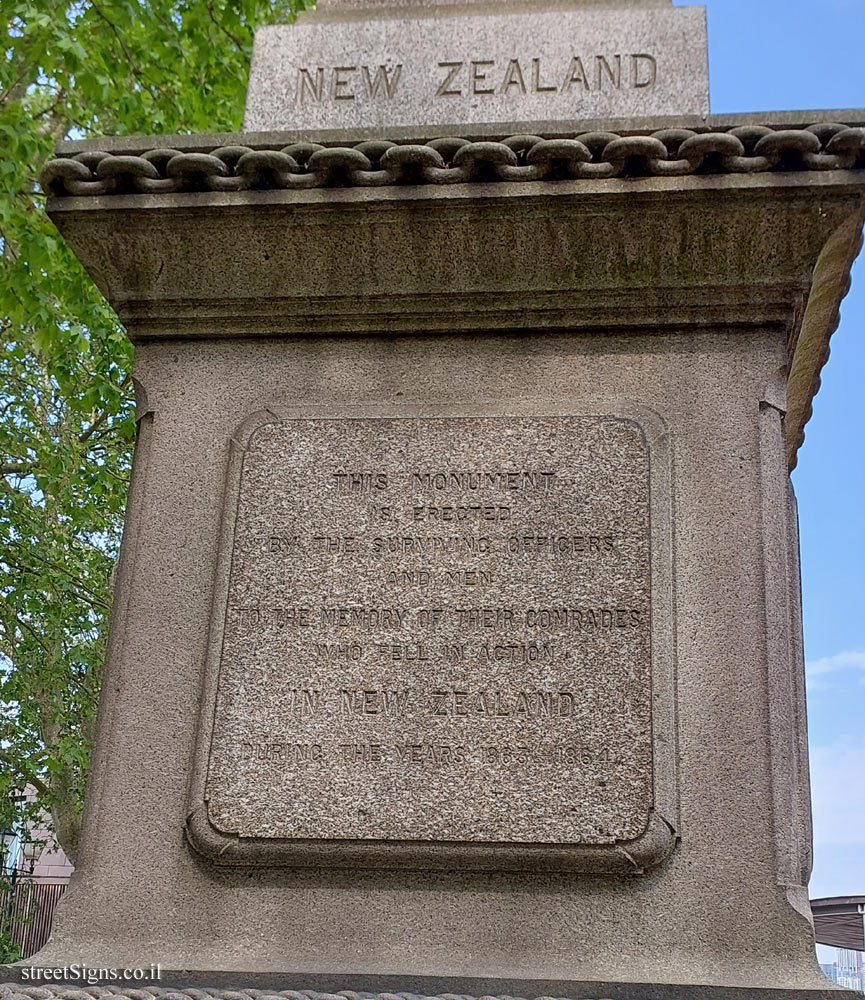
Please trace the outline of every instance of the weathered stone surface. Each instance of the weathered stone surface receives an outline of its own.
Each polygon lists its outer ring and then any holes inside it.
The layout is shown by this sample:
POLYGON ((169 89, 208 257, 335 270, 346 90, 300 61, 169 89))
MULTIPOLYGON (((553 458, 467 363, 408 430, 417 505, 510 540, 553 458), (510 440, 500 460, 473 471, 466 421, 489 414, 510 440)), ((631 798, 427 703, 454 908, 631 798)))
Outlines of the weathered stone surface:
POLYGON ((573 7, 578 6, 612 8, 646 8, 671 5, 673 0, 541 0, 540 4, 538 0, 318 0, 315 8, 316 12, 330 12, 360 10, 372 10, 386 8, 401 8, 409 10, 427 7, 455 6, 474 7, 495 4, 499 6, 503 5, 540 6, 548 7, 563 6, 573 7))
POLYGON ((85 166, 75 155, 50 160, 41 171, 40 184, 50 197, 99 197, 129 193, 149 193, 155 183, 162 193, 198 192, 204 186, 234 191, 259 190, 307 191, 313 188, 388 186, 403 184, 505 183, 534 184, 541 181, 599 181, 621 177, 696 176, 708 167, 714 174, 768 174, 779 170, 801 172, 865 169, 865 131, 841 124, 769 132, 753 145, 731 129, 714 132, 701 123, 699 131, 682 128, 623 135, 589 129, 558 143, 537 135, 501 136, 483 141, 452 137, 406 146, 368 134, 360 143, 343 135, 339 147, 315 150, 308 137, 302 145, 288 144, 280 151, 255 149, 256 136, 245 146, 213 144, 204 163, 199 156, 156 148, 130 156, 102 152, 85 166), (718 149, 728 150, 719 159, 718 149))
MULTIPOLYGON (((234 454, 227 504, 234 528, 223 555, 226 591, 213 640, 220 671, 206 797, 213 827, 241 837, 578 844, 610 847, 639 839, 649 827, 654 799, 652 763, 650 448, 642 427, 629 415, 346 417, 278 421, 268 412, 253 421, 245 449, 234 454)), ((654 499, 662 546, 666 538, 664 498, 654 499)), ((655 581, 660 605, 668 582, 655 581)))
MULTIPOLYGON (((405 990, 389 976, 374 976, 358 981, 355 977, 287 976, 248 974, 243 977, 242 986, 226 974, 191 970, 168 973, 158 987, 146 983, 146 996, 159 1000, 254 1000, 262 992, 278 1000, 297 1000, 298 992, 307 1000, 349 1000, 353 1000, 357 991, 363 991, 364 1000, 393 1000, 395 993, 402 1000, 452 1000, 454 984, 443 980, 416 979, 412 990, 405 990), (421 989, 441 991, 432 995, 414 992, 421 989)), ((555 984, 547 980, 533 984, 520 983, 530 998, 545 990, 579 1000, 602 996, 607 1000, 861 1000, 861 994, 827 985, 820 989, 754 989, 718 986, 699 987, 611 982, 555 984), (534 985, 534 992, 525 988, 534 985)), ((36 986, 22 980, 21 969, 0 966, 0 975, 9 980, 0 984, 0 1000, 110 1000, 141 1000, 143 988, 125 988, 115 985, 73 989, 69 985, 52 983, 36 986)), ((458 988, 475 990, 475 996, 462 994, 463 1000, 520 1000, 509 995, 490 995, 490 989, 505 991, 510 987, 506 980, 474 980, 468 988, 465 980, 459 980, 458 988)))
MULTIPOLYGON (((40 962, 62 965, 86 955, 99 964, 132 968, 145 956, 169 969, 208 970, 185 982, 280 987, 675 1000, 824 996, 807 915, 809 836, 795 533, 785 442, 785 372, 818 372, 862 214, 862 173, 832 169, 725 177, 711 172, 690 177, 294 191, 212 191, 56 199, 48 210, 131 327, 142 416, 78 873, 40 962), (478 415, 484 399, 495 399, 499 417, 614 416, 617 398, 659 414, 671 456, 676 539, 667 559, 675 684, 653 667, 653 714, 671 714, 664 738, 678 765, 681 841, 665 864, 636 879, 588 877, 571 871, 367 866, 216 865, 183 842, 202 700, 216 675, 208 661, 213 608, 224 607, 217 569, 225 482, 238 429, 248 415, 268 408, 281 420, 347 417, 389 401, 392 416, 478 415)), ((654 744, 656 800, 677 783, 658 772, 654 744)), ((270 149, 285 143, 281 137, 258 137, 270 149)))
POLYGON ((625 9, 504 7, 452 12, 435 8, 390 14, 303 14, 295 24, 263 27, 257 31, 244 122, 245 130, 383 128, 410 125, 561 120, 638 115, 707 114, 709 109, 705 12, 701 7, 625 9))

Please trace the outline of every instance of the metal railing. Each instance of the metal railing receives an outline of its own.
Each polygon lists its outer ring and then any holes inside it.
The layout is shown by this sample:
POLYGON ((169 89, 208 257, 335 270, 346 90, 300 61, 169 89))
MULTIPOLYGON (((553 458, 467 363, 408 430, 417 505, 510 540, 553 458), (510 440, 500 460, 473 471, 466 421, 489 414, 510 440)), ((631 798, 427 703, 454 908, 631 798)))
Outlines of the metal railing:
POLYGON ((0 890, 0 934, 19 948, 21 958, 28 958, 42 948, 46 943, 50 934, 54 913, 58 902, 67 888, 67 883, 45 883, 38 880, 25 878, 0 890))

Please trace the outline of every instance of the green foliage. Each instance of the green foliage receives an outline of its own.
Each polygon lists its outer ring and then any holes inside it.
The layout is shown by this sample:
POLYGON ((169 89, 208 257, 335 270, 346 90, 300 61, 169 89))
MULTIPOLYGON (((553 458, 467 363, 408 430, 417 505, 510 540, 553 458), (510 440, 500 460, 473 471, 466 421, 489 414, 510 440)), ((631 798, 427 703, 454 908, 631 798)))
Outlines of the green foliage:
POLYGON ((3 0, 6 60, 0 63, 0 439, 0 799, 28 784, 37 790, 37 806, 49 809, 60 845, 74 858, 111 601, 112 574, 119 542, 135 431, 130 377, 131 349, 116 316, 48 221, 36 179, 58 138, 229 130, 239 128, 254 27, 263 22, 288 21, 306 0, 82 0, 3 0))
POLYGON ((4 930, 0 932, 0 965, 6 964, 10 964, 17 961, 22 957, 20 948, 17 943, 13 941, 10 933, 4 930))

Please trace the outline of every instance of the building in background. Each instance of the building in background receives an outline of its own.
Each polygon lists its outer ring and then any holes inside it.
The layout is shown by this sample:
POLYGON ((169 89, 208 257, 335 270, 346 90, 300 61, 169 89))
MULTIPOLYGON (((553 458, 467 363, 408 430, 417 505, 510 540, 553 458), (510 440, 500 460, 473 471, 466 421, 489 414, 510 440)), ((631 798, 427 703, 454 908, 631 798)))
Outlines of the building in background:
POLYGON ((834 949, 836 961, 820 965, 827 978, 840 986, 865 993, 865 920, 865 895, 823 898, 811 900, 811 908, 818 945, 834 949))
POLYGON ((2 831, 2 880, 0 884, 0 934, 6 947, 10 947, 21 958, 26 958, 41 949, 49 937, 55 909, 67 886, 74 867, 62 850, 54 844, 53 839, 47 828, 37 828, 29 831, 11 830, 2 831))
POLYGON ((837 949, 837 977, 836 981, 840 986, 860 991, 865 993, 865 965, 863 965, 863 953, 852 949, 837 949))
POLYGON ((45 884, 67 884, 74 869, 72 864, 61 849, 55 846, 48 846, 43 851, 35 865, 33 873, 33 878, 41 881, 45 884))
POLYGON ((837 984, 837 975, 838 973, 837 962, 832 963, 821 963, 820 968, 830 981, 837 984))

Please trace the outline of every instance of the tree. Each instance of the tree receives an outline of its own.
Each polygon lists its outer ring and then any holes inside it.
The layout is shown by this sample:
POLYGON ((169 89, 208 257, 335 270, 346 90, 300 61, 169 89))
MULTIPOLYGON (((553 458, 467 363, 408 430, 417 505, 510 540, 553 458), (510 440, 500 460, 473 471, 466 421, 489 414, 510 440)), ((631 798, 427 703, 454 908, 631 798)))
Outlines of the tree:
POLYGON ((7 0, 6 62, 0 67, 0 333, 0 800, 26 786, 36 791, 36 807, 50 813, 57 841, 74 861, 110 610, 113 568, 119 544, 135 429, 130 374, 132 350, 116 317, 48 220, 36 179, 58 138, 228 130, 239 127, 254 27, 261 23, 289 21, 307 0, 7 0))

